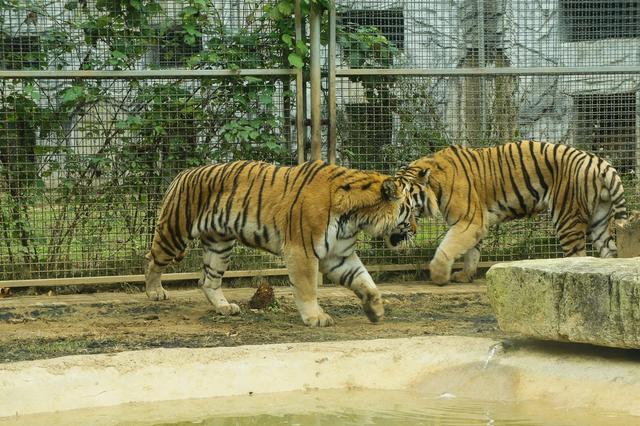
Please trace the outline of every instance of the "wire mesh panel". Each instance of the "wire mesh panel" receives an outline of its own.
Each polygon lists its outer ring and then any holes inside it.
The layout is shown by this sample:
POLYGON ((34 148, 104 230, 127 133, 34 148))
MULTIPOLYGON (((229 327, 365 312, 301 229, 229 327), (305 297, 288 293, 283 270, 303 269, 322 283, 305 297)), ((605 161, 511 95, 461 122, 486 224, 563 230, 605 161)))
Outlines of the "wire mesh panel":
MULTIPOLYGON (((7 73, 0 81, 0 280, 141 273, 163 191, 174 176, 185 167, 243 158, 291 164, 296 157, 294 120, 298 112, 293 73, 286 72, 306 54, 306 43, 296 43, 292 2, 223 0, 130 0, 0 1, 0 70, 7 72, 48 70, 88 72, 75 78, 18 78, 7 73), (228 78, 195 78, 184 70, 228 70, 228 78), (149 71, 147 75, 127 79, 90 72, 149 71), (241 69, 253 69, 252 76, 230 75, 241 69)), ((401 165, 454 143, 476 147, 526 138, 573 145, 596 153, 612 162, 622 176, 630 209, 640 206, 640 127, 640 1, 604 0, 360 0, 337 3, 337 159, 343 165, 392 173, 401 165)), ((484 261, 561 256, 557 241, 546 216, 499 225, 484 242, 484 261)), ((447 228, 440 220, 424 221, 416 248, 400 254, 383 249, 380 242, 365 240, 358 247, 367 263, 427 263, 447 228)), ((252 269, 281 265, 276 258, 240 247, 232 268, 252 269)), ((200 268, 196 249, 178 269, 189 272, 200 268)))
POLYGON ((477 0, 358 0, 337 2, 337 17, 340 48, 347 59, 342 65, 354 68, 453 68, 465 66, 528 67, 638 65, 638 39, 640 35, 640 2, 625 0, 477 0), (382 48, 372 51, 370 46, 377 43, 382 48))
MULTIPOLYGON (((640 2, 587 0, 521 1, 516 0, 410 1, 364 1, 339 2, 337 6, 338 46, 337 113, 338 159, 355 167, 392 171, 403 164, 452 144, 478 147, 525 139, 568 144, 593 152, 608 160, 618 171, 623 179, 628 207, 637 209, 640 202, 640 185, 637 176, 640 165, 640 114, 638 110, 640 79, 640 2), (637 71, 612 75, 607 73, 610 66, 636 66, 637 71), (458 72, 483 67, 486 76, 458 72), (561 67, 583 67, 578 74, 561 67), (511 68, 511 73, 500 73, 502 68, 511 68)), ((497 225, 483 243, 483 260, 494 261, 539 257, 558 257, 562 254, 549 218, 544 216, 497 225)), ((440 219, 424 221, 416 249, 400 256, 365 244, 367 262, 427 262, 448 228, 440 219)))
MULTIPOLYGON (((0 81, 0 280, 133 274, 142 273, 163 193, 177 173, 188 167, 237 159, 256 159, 283 164, 295 163, 295 85, 288 73, 261 75, 258 69, 255 75, 218 78, 52 79, 5 78, 0 81)), ((274 2, 205 1, 98 1, 0 2, 0 67, 4 70, 84 70, 88 71, 111 70, 195 69, 288 68, 287 55, 289 48, 281 34, 294 27, 291 13, 280 10, 278 29, 274 24, 274 2)), ((281 265, 276 257, 240 247, 230 266, 235 269, 267 268, 281 265)), ((193 271, 201 268, 197 248, 173 271, 193 271)))
MULTIPOLYGON (((283 83, 277 79, 241 78, 234 79, 186 80, 70 80, 4 81, 2 110, 4 126, 0 130, 3 143, 0 152, 1 229, 0 246, 3 279, 141 273, 142 256, 149 247, 163 193, 178 172, 188 167, 240 158, 256 158, 284 164, 291 163, 294 156, 290 142, 290 127, 283 119, 283 83)), ((243 250, 245 255, 237 258, 236 268, 274 264, 261 255, 243 250)), ((198 261, 188 258, 179 270, 193 270, 198 261)))
MULTIPOLYGON (((275 28, 273 18, 277 2, 224 0, 138 0, 64 0, 56 2, 33 0, 29 1, 3 1, 0 5, 2 68, 9 70, 38 69, 74 69, 87 70, 110 69, 116 70, 131 69, 193 68, 214 69, 253 68, 277 68, 283 64, 282 28, 275 28)), ((279 24, 294 26, 292 21, 279 24)))

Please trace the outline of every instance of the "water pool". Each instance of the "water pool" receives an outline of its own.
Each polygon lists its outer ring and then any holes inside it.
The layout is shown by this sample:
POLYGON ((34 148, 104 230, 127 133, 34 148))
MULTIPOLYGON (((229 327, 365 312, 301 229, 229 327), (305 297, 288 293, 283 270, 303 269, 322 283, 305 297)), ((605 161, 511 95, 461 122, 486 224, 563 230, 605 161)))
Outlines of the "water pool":
POLYGON ((351 426, 362 425, 444 425, 448 426, 461 425, 613 425, 640 424, 640 417, 582 408, 559 408, 547 403, 533 401, 519 402, 510 401, 496 402, 467 399, 448 394, 435 398, 422 396, 415 392, 401 391, 354 390, 324 390, 320 391, 292 392, 138 404, 125 404, 120 406, 78 410, 29 416, 0 421, 1 425, 63 426, 84 425, 101 426, 114 425, 141 426, 232 425, 236 426, 255 425, 265 426, 288 425, 304 426, 311 425, 351 426))

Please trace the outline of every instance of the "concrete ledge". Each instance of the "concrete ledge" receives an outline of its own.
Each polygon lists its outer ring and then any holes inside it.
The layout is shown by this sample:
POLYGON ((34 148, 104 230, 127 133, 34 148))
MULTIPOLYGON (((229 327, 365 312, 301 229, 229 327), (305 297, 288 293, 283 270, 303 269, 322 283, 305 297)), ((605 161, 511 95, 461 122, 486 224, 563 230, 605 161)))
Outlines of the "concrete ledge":
POLYGON ((0 365, 0 417, 11 416, 15 419, 28 414, 95 407, 104 407, 133 402, 148 402, 323 389, 357 389, 406 390, 426 396, 452 395, 471 398, 504 401, 540 400, 558 404, 562 407, 589 407, 640 415, 637 397, 640 393, 640 363, 626 355, 570 354, 523 349, 505 351, 501 344, 490 339, 448 336, 418 338, 291 344, 199 349, 160 349, 104 355, 78 356, 0 365))
POLYGON ((318 389, 353 388, 382 389, 405 389, 422 371, 485 359, 488 345, 495 343, 489 340, 459 337, 455 339, 440 338, 383 340, 285 344, 195 349, 158 349, 101 355, 60 357, 56 359, 0 364, 0 416, 113 405, 134 402, 145 402, 318 389))

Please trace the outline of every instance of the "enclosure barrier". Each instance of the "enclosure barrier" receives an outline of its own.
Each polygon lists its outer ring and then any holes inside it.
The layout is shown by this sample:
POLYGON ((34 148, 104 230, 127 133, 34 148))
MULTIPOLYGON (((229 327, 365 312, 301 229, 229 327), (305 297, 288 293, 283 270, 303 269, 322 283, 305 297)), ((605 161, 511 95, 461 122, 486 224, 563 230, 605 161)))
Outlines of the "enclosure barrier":
MULTIPOLYGON (((640 201, 640 55, 640 3, 615 0, 562 0, 547 4, 518 0, 402 1, 311 2, 297 0, 251 1, 207 0, 120 2, 36 2, 5 2, 0 8, 0 286, 72 285, 140 281, 159 203, 170 180, 184 168, 212 162, 251 158, 290 165, 317 157, 355 168, 394 172, 400 165, 454 143, 479 147, 523 138, 570 144, 597 153, 611 162, 622 175, 629 208, 637 209, 640 201)), ((531 257, 553 258, 562 255, 547 217, 498 225, 484 242, 482 265, 531 257)), ((438 218, 422 221, 416 246, 404 253, 392 252, 365 238, 357 251, 371 271, 424 270, 447 227, 438 218)), ((280 259, 239 246, 226 277, 281 275, 285 273, 280 259)), ((195 279, 200 266, 196 247, 165 279, 195 279)))

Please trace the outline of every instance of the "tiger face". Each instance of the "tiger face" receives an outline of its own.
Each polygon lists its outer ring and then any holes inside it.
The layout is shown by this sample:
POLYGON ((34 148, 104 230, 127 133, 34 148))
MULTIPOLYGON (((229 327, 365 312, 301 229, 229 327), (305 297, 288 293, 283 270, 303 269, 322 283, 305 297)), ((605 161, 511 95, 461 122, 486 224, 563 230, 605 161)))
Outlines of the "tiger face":
POLYGON ((404 183, 406 194, 406 200, 402 207, 397 226, 389 233, 384 237, 385 243, 388 248, 399 249, 403 249, 411 245, 417 234, 417 217, 430 217, 434 215, 437 209, 437 203, 435 195, 429 188, 418 181, 408 176, 398 173, 395 178, 404 183))

